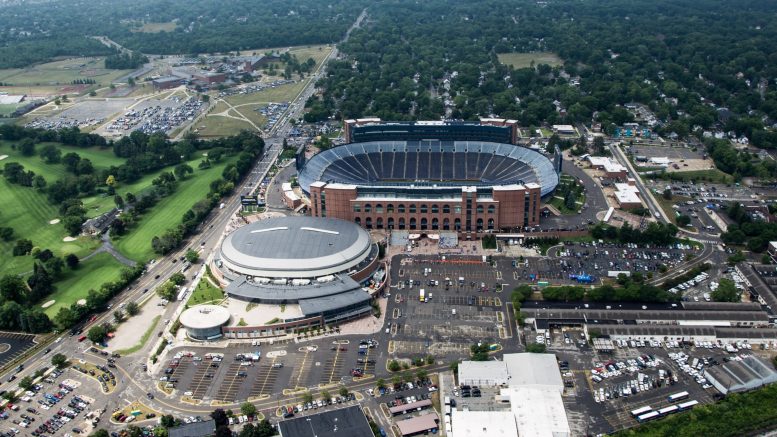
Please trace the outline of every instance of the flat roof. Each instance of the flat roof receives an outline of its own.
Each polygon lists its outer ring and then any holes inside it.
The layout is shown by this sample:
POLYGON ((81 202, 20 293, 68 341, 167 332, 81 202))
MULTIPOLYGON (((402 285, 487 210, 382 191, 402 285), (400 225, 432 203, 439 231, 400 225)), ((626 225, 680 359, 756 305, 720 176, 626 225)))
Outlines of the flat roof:
POLYGON ((493 436, 502 437, 513 437, 518 435, 518 430, 514 416, 511 411, 463 411, 453 410, 451 418, 451 432, 448 433, 449 437, 493 436))
POLYGON ((247 275, 272 278, 306 278, 342 272, 356 265, 369 255, 372 242, 369 234, 360 227, 348 221, 332 218, 298 217, 288 217, 268 218, 242 227, 226 236, 221 246, 222 261, 232 270, 247 275))
POLYGON ((281 437, 374 437, 365 415, 359 406, 348 407, 281 421, 278 424, 281 437))
POLYGON ((257 299, 270 301, 284 299, 289 301, 293 301, 334 295, 361 288, 361 285, 347 275, 336 275, 332 281, 321 283, 314 281, 310 284, 297 286, 289 285, 262 284, 255 282, 248 282, 245 277, 240 277, 229 284, 226 288, 228 295, 235 295, 247 299, 257 299))
POLYGON ((477 385, 485 385, 492 381, 498 385, 508 382, 508 371, 507 366, 504 361, 462 361, 458 368, 459 380, 467 384, 471 383, 477 385))
POLYGON ((213 328, 221 326, 227 323, 230 318, 230 313, 226 308, 216 305, 198 305, 185 310, 180 316, 180 321, 183 326, 187 328, 200 329, 213 328))
POLYGON ((505 354, 503 358, 510 376, 509 386, 551 386, 563 391, 563 382, 560 375, 558 364, 555 354, 527 353, 515 353, 511 354, 505 354))
POLYGON ((215 420, 211 419, 200 422, 196 422, 182 425, 168 429, 168 437, 208 437, 214 435, 216 429, 215 420))
POLYGON ((603 309, 565 309, 561 308, 547 309, 540 309, 526 308, 522 310, 527 318, 534 318, 551 320, 560 319, 585 319, 590 323, 597 323, 597 321, 618 320, 640 321, 651 320, 696 321, 735 321, 768 322, 768 315, 762 311, 711 311, 689 310, 631 310, 613 309, 609 310, 603 309))
POLYGON ((426 431, 428 431, 438 427, 439 416, 435 413, 431 413, 405 420, 399 420, 395 422, 402 435, 412 435, 426 431))
POLYGON ((431 407, 433 402, 429 399, 423 399, 418 401, 410 403, 398 405, 393 407, 390 407, 389 410, 392 414, 397 413, 401 413, 407 411, 414 410, 417 408, 431 407))
POLYGON ((360 304, 367 305, 371 299, 370 294, 360 289, 338 294, 314 298, 299 300, 299 305, 301 310, 306 316, 324 313, 351 306, 360 304))
POLYGON ((508 395, 510 399, 510 404, 518 429, 518 435, 522 437, 557 437, 570 436, 571 432, 567 418, 564 404, 560 392, 556 391, 525 387, 512 387, 501 390, 501 395, 508 395))
POLYGON ((698 302, 692 301, 683 301, 681 304, 684 309, 689 310, 714 311, 762 311, 761 305, 756 302, 708 302, 702 301, 698 302))

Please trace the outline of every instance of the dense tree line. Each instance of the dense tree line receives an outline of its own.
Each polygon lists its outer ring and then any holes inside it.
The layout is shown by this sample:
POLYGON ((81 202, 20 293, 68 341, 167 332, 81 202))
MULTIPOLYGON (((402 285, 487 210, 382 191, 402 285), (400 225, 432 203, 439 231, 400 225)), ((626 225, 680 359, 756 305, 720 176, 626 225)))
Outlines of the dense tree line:
POLYGON ((746 245, 748 249, 754 252, 762 252, 766 250, 769 241, 777 240, 777 223, 771 223, 761 220, 754 220, 743 205, 738 202, 730 202, 727 206, 725 210, 727 214, 735 223, 729 225, 727 231, 720 235, 726 244, 746 245))
MULTIPOLYGON (((208 0, 186 3, 172 3, 165 0, 141 0, 126 4, 109 0, 98 0, 85 3, 77 0, 3 6, 3 17, 14 17, 0 21, 0 68, 22 67, 61 56, 115 55, 116 50, 84 35, 105 35, 123 46, 142 53, 181 54, 195 54, 334 42, 341 39, 367 2, 363 0, 338 0, 330 2, 321 2, 309 0, 266 0, 258 8, 253 0, 233 0, 226 9, 219 0, 208 0), (148 33, 137 31, 151 16, 155 22, 176 22, 178 27, 169 32, 148 33)), ((132 68, 135 63, 117 59, 107 68, 132 68)))
POLYGON ((134 52, 128 53, 119 53, 106 57, 105 62, 105 68, 112 69, 131 69, 133 70, 138 68, 149 61, 148 57, 140 53, 134 52))
POLYGON ((584 300, 606 302, 667 302, 680 300, 678 296, 658 287, 643 283, 641 274, 637 273, 632 277, 620 276, 617 281, 619 286, 607 285, 591 288, 575 286, 546 287, 542 289, 543 299, 557 301, 580 301, 584 300))
POLYGON ((616 240, 622 243, 651 244, 666 246, 676 242, 675 236, 678 230, 678 228, 672 224, 668 224, 652 222, 643 231, 633 228, 630 224, 626 223, 619 228, 600 223, 591 228, 591 233, 594 239, 603 239, 616 240))

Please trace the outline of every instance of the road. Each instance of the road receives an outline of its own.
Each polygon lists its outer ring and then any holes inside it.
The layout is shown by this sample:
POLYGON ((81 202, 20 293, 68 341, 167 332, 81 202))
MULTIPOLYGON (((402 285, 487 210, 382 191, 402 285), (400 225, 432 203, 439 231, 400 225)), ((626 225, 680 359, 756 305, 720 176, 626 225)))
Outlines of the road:
MULTIPOLYGON (((304 103, 315 91, 315 85, 325 70, 326 63, 338 55, 338 49, 334 48, 313 74, 307 84, 291 103, 289 107, 276 124, 265 136, 265 149, 261 159, 255 163, 254 167, 232 196, 223 200, 224 207, 214 209, 193 235, 182 244, 179 250, 148 265, 147 272, 127 289, 111 300, 112 306, 118 306, 122 303, 143 300, 174 273, 182 270, 181 263, 172 261, 182 258, 188 248, 201 248, 203 254, 210 254, 219 242, 228 222, 240 209, 240 195, 255 191, 280 154, 283 140, 292 128, 290 120, 301 118, 304 110, 304 103)), ((86 351, 90 345, 86 342, 78 342, 77 337, 63 333, 60 337, 52 338, 49 345, 51 351, 47 353, 40 351, 27 358, 23 363, 24 369, 16 374, 13 369, 5 372, 2 376, 0 388, 6 390, 16 387, 19 380, 26 376, 31 375, 42 365, 48 364, 49 358, 56 353, 61 353, 69 357, 87 358, 90 353, 86 351), (13 383, 6 382, 11 373, 18 377, 13 383)), ((133 354, 134 359, 122 358, 117 361, 117 369, 126 376, 127 388, 134 388, 144 391, 153 391, 153 382, 148 375, 141 374, 140 367, 156 342, 148 341, 144 348, 133 354), (150 383, 145 387, 140 385, 139 380, 150 383)), ((158 400, 154 403, 164 404, 170 412, 192 411, 205 412, 212 409, 204 406, 197 409, 189 408, 185 405, 171 404, 158 400)), ((112 320, 112 311, 105 311, 86 327, 112 320)), ((348 31, 343 41, 347 39, 353 29, 357 28, 366 16, 365 9, 348 31)), ((164 310, 161 319, 170 318, 176 310, 176 305, 168 305, 164 310)), ((101 362, 104 358, 96 354, 90 361, 101 362)), ((123 396, 116 394, 114 398, 118 404, 123 396)), ((158 330, 164 330, 166 326, 160 326, 158 330)), ((193 267, 188 273, 195 271, 193 267)))

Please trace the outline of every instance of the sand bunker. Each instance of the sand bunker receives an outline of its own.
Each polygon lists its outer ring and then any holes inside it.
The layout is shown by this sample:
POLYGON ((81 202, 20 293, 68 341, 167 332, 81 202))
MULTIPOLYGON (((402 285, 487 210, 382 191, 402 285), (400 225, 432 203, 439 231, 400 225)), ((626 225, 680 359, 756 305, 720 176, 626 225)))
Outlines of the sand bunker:
POLYGON ((0 155, 0 160, 4 160, 4 159, 8 158, 8 155, 0 155))
POLYGON ((40 306, 43 308, 47 308, 55 304, 56 301, 54 300, 50 300, 40 306))
POLYGON ((63 239, 64 242, 70 242, 78 240, 74 237, 68 236, 64 238, 63 239))
POLYGON ((60 223, 60 219, 53 219, 49 221, 49 224, 54 225, 60 223))
POLYGON ((79 299, 76 303, 79 305, 86 305, 87 301, 86 299, 79 299))

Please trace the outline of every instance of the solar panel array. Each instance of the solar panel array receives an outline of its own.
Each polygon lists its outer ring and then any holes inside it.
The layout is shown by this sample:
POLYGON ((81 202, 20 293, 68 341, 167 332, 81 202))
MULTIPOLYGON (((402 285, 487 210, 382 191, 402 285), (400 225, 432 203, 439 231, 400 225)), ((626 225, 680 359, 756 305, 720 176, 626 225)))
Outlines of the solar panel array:
POLYGON ((558 185, 558 176, 550 160, 538 152, 524 147, 501 143, 466 141, 382 141, 346 144, 321 152, 310 159, 300 173, 299 183, 307 193, 311 184, 316 181, 344 183, 358 185, 376 185, 382 182, 413 181, 452 183, 463 185, 498 185, 536 183, 540 185, 542 196, 549 193, 558 185))

